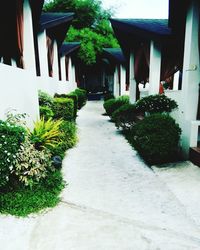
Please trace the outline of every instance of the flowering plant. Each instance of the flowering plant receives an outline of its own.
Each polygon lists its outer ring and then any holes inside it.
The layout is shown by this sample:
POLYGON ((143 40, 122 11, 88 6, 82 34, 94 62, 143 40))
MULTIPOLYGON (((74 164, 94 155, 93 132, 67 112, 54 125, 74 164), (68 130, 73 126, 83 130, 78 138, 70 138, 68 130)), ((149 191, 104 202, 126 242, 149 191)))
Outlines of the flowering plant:
POLYGON ((136 102, 136 110, 140 111, 141 112, 149 112, 150 114, 155 113, 168 113, 177 108, 178 107, 177 103, 173 100, 162 94, 163 95, 156 94, 158 95, 150 95, 141 99, 140 100, 136 102))
POLYGON ((24 128, 18 125, 16 125, 9 123, 10 122, 0 120, 0 187, 3 187, 9 180, 10 173, 13 167, 13 164, 15 160, 16 156, 21 144, 25 139, 25 135, 26 133, 24 128))

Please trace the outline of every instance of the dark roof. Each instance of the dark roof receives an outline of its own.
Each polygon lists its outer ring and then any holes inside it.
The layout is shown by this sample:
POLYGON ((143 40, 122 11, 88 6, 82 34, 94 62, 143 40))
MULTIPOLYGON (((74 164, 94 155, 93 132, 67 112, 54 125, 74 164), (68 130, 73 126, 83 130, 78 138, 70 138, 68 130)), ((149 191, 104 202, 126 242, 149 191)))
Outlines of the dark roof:
POLYGON ((104 48, 103 51, 104 52, 103 55, 112 61, 112 62, 117 63, 125 64, 126 62, 126 60, 122 51, 120 48, 104 48))
POLYGON ((80 42, 66 42, 68 43, 63 43, 61 47, 59 52, 61 57, 62 56, 68 55, 75 51, 75 50, 79 49, 80 45, 80 42))
POLYGON ((165 39, 171 35, 171 30, 168 26, 168 20, 166 19, 111 19, 111 23, 115 31, 115 29, 117 29, 129 34, 129 35, 133 35, 150 40, 160 40, 165 39))
POLYGON ((40 18, 40 26, 41 30, 52 28, 59 25, 66 23, 67 23, 73 19, 74 13, 42 13, 41 17, 40 18))

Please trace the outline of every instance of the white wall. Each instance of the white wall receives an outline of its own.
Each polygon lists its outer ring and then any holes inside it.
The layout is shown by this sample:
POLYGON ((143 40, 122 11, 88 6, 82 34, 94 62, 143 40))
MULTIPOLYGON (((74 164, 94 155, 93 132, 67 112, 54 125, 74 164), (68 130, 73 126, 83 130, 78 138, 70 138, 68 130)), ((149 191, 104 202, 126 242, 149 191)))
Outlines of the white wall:
POLYGON ((0 119, 6 119, 5 114, 8 110, 12 109, 16 109, 18 113, 25 113, 29 116, 26 118, 28 127, 32 127, 33 123, 39 116, 39 105, 38 101, 37 82, 37 78, 33 76, 32 71, 28 71, 14 67, 2 64, 0 64, 0 74, 1 78, 0 85, 0 98, 1 102, 0 109, 0 119))

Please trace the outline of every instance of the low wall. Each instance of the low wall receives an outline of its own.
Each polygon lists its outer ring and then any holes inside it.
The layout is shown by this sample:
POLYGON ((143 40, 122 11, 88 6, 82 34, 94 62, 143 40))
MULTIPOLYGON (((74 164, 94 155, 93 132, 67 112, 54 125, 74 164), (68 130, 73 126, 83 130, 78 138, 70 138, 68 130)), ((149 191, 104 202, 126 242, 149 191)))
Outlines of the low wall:
POLYGON ((33 123, 39 116, 39 108, 37 88, 37 79, 32 71, 25 70, 17 68, 3 64, 0 64, 0 74, 1 78, 0 85, 0 98, 1 102, 0 107, 0 119, 5 119, 6 117, 5 113, 9 110, 16 110, 17 113, 25 113, 28 115, 26 119, 28 127, 32 127, 33 123))

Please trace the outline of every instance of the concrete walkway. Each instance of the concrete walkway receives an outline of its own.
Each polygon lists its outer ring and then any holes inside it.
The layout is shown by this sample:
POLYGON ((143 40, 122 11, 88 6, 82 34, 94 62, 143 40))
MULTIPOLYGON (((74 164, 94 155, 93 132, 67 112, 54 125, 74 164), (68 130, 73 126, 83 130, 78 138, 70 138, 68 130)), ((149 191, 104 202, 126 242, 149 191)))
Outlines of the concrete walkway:
MULTIPOLYGON (((79 129, 79 142, 76 148, 69 151, 63 165, 63 171, 68 184, 62 195, 62 201, 59 206, 41 215, 23 219, 19 219, 9 216, 0 216, 0 241, 3 250, 132 250, 200 250, 200 225, 197 217, 200 204, 198 195, 192 197, 188 203, 187 198, 187 189, 183 188, 184 195, 181 191, 183 185, 177 171, 177 187, 175 179, 170 178, 174 171, 170 169, 162 172, 155 167, 153 171, 146 166, 137 154, 120 134, 106 116, 102 116, 103 112, 102 102, 90 102, 79 113, 77 121, 79 129), (171 181, 166 180, 166 176, 171 181)), ((196 190, 200 194, 200 185, 195 189, 195 185, 200 177, 200 170, 192 166, 198 178, 193 182, 187 166, 185 175, 185 167, 179 168, 184 180, 188 186, 193 185, 189 190, 196 190)))

